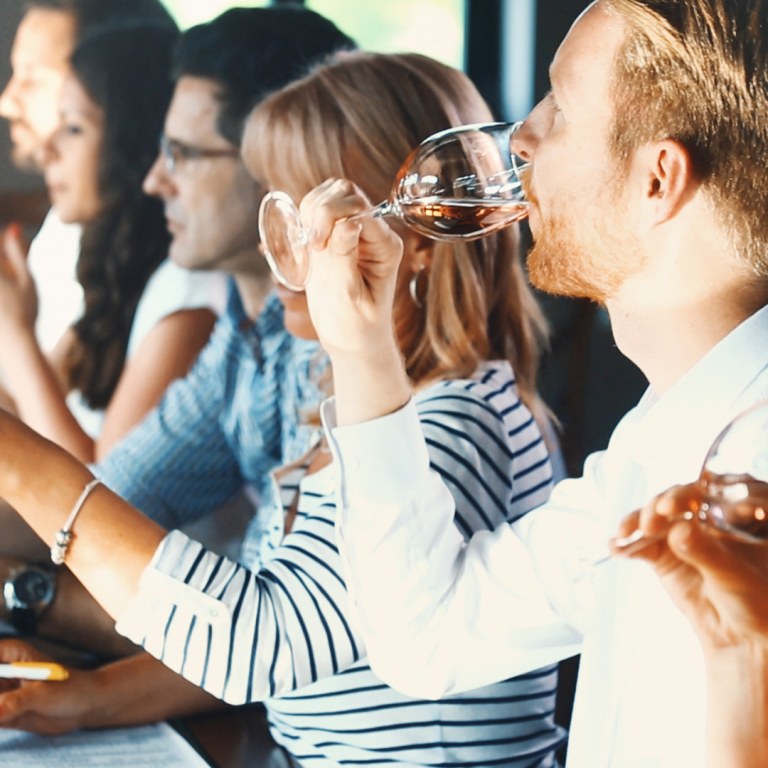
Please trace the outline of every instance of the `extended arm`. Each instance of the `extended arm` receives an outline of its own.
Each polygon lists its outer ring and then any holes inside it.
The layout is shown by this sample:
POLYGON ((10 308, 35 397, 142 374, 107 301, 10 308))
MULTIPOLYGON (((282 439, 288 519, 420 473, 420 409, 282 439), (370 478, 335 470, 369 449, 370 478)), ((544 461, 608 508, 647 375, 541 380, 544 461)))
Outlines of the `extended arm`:
MULTIPOLYGON (((67 561, 68 566, 111 616, 116 617, 136 591, 139 578, 166 532, 105 488, 99 486, 86 502, 76 523, 75 536, 67 561)), ((53 544, 55 532, 61 528, 76 500, 93 475, 67 452, 41 437, 10 415, 0 413, 0 494, 29 524, 48 546, 53 544)))
MULTIPOLYGON (((144 422, 116 446, 106 461, 94 468, 95 473, 116 493, 165 527, 177 527, 213 510, 239 490, 244 482, 237 459, 222 430, 221 423, 228 378, 227 351, 233 328, 226 318, 222 318, 217 330, 190 375, 173 383, 160 405, 148 415, 144 422)), ((38 634, 61 639, 108 656, 122 656, 136 651, 136 647, 114 631, 114 622, 69 571, 64 568, 59 577, 55 599, 39 620, 38 634)), ((0 560, 0 582, 7 578, 11 568, 21 565, 18 556, 34 559, 45 557, 44 552, 21 553, 13 547, 11 538, 3 551, 9 556, 0 560)), ((262 464, 251 462, 266 475, 269 466, 276 461, 263 441, 261 454, 256 439, 264 434, 260 431, 252 436, 254 456, 264 455, 262 464)), ((264 432, 276 431, 267 423, 264 432)))
MULTIPOLYGON (((74 527, 75 536, 67 560, 68 566, 112 618, 119 618, 118 628, 187 679, 230 703, 241 703, 283 693, 340 670, 360 658, 361 650, 344 615, 346 593, 338 569, 323 564, 334 556, 332 523, 312 520, 312 533, 291 533, 296 546, 285 545, 285 557, 278 557, 257 575, 209 552, 177 531, 166 538, 165 531, 104 487, 97 487, 84 505, 74 527)), ((0 414, 0 496, 7 499, 49 546, 91 474, 71 456, 9 415, 0 414)))
MULTIPOLYGON (((59 734, 82 728, 120 727, 154 722, 224 707, 223 703, 169 670, 147 654, 143 653, 90 671, 71 670, 69 680, 62 682, 31 682, 12 687, 0 694, 0 726, 48 735, 59 734)), ((0 660, 4 663, 15 661, 46 660, 43 656, 19 640, 0 641, 0 660)))
MULTIPOLYGON (((238 491, 247 480, 263 482, 280 455, 280 419, 276 404, 270 401, 278 390, 280 348, 285 335, 278 303, 274 299, 258 322, 256 338, 243 338, 237 320, 231 313, 222 317, 211 340, 188 376, 174 383, 159 406, 93 470, 107 486, 166 528, 178 527, 212 511, 238 491), (263 339, 273 353, 254 355, 255 339, 263 339), (247 425, 247 431, 235 428, 237 424, 247 425), (251 474, 244 478, 243 468, 251 474)), ((135 647, 114 632, 111 620, 74 578, 61 578, 56 598, 41 620, 38 631, 80 643, 110 655, 123 655, 135 647)))
MULTIPOLYGON (((330 438, 343 469, 337 532, 354 616, 365 639, 373 669, 385 681, 411 695, 430 697, 470 689, 542 666, 577 651, 581 637, 558 613, 564 609, 572 627, 580 627, 589 581, 573 591, 567 578, 571 564, 557 565, 542 545, 551 533, 564 542, 577 530, 576 541, 594 549, 596 523, 588 514, 565 520, 560 531, 536 513, 518 524, 518 531, 504 524, 495 532, 476 533, 467 546, 454 526, 454 498, 433 469, 414 407, 407 405, 410 390, 392 328, 392 305, 401 250, 394 232, 380 221, 367 219, 353 224, 343 219, 363 209, 366 202, 348 181, 320 186, 302 202, 302 215, 313 234, 313 271, 306 291, 315 328, 333 363, 336 411, 334 418, 339 427, 330 438), (529 554, 531 546, 542 549, 537 563, 529 554), (556 565, 550 584, 540 577, 556 565)), ((578 561, 579 543, 563 554, 578 561)))
POLYGON ((216 316, 208 309, 183 310, 164 317, 146 336, 136 353, 126 365, 115 393, 105 413, 104 433, 94 441, 81 427, 67 405, 62 366, 75 339, 71 330, 66 333, 50 359, 41 350, 36 339, 34 326, 37 313, 37 301, 34 283, 19 241, 6 235, 0 273, 0 327, 5 374, 18 415, 38 432, 65 448, 84 463, 102 458, 109 449, 156 404, 171 381, 185 374, 208 339, 216 316), (54 360, 61 364, 57 369, 54 360))

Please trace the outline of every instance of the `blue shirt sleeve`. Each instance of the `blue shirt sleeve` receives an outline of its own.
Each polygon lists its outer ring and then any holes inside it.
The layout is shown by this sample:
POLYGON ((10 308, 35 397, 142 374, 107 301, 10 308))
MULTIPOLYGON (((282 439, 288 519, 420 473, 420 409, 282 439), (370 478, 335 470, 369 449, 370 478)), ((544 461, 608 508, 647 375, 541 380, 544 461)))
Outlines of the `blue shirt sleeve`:
MULTIPOLYGON (((159 405, 111 451, 107 458, 92 470, 111 489, 161 525, 172 528, 191 522, 210 512, 235 494, 244 483, 238 460, 222 428, 223 417, 232 396, 228 382, 235 361, 231 359, 231 341, 236 331, 229 317, 224 316, 219 320, 211 338, 192 370, 186 377, 173 383, 159 405)), ((264 474, 274 463, 274 457, 265 458, 264 474)))

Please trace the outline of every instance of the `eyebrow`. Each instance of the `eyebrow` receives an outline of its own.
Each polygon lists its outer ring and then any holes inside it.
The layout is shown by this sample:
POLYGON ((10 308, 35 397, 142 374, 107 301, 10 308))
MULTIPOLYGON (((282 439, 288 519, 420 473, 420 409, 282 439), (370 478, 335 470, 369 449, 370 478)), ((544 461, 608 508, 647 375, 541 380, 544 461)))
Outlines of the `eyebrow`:
POLYGON ((548 68, 548 75, 551 87, 553 87, 557 78, 554 59, 550 64, 548 68))
POLYGON ((558 104, 561 104, 563 96, 562 90, 558 84, 559 82, 553 61, 548 68, 548 72, 550 84, 550 87, 547 92, 546 96, 551 96, 556 100, 558 104))
POLYGON ((169 144, 171 144, 186 148, 194 148, 195 145, 181 139, 176 138, 167 134, 168 133, 164 132, 165 137, 169 144))
POLYGON ((76 117, 98 123, 101 118, 100 113, 90 108, 85 109, 78 107, 71 107, 64 109, 60 108, 58 113, 60 117, 76 117))

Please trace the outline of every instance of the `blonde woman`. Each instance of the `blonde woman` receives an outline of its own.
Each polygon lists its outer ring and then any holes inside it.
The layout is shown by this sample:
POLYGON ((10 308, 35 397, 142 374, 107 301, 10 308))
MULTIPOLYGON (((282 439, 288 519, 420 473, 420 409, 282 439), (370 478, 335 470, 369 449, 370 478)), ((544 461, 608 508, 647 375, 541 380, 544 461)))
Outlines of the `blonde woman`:
MULTIPOLYGON (((373 673, 351 615, 334 534, 338 467, 319 433, 308 450, 291 446, 245 543, 242 565, 216 556, 178 532, 167 533, 103 488, 96 488, 78 515, 66 563, 113 617, 119 630, 189 681, 230 704, 264 700, 275 739, 300 763, 320 760, 331 767, 357 761, 408 765, 479 765, 552 766, 565 734, 553 722, 557 670, 554 664, 519 678, 436 702, 411 699, 387 687, 373 673)), ((395 290, 395 334, 416 396, 432 462, 455 500, 457 528, 466 536, 517 518, 547 499, 553 480, 547 447, 533 413, 544 417, 535 390, 537 343, 542 324, 521 272, 515 230, 462 246, 439 244, 398 228, 405 251, 395 290)), ((469 80, 461 73, 418 55, 345 54, 263 102, 248 122, 243 145, 245 163, 266 188, 285 190, 297 201, 328 177, 349 177, 374 201, 386 196, 400 166, 414 146, 430 134, 458 124, 491 120, 490 112, 469 80)), ((190 695, 190 686, 145 655, 119 663, 111 687, 93 683, 95 673, 76 674, 67 684, 12 692, 0 698, 5 725, 24 724, 31 712, 42 716, 48 727, 100 726, 148 720, 145 703, 151 691, 155 719, 211 704, 210 697, 190 695)), ((0 421, 0 490, 49 543, 90 478, 89 471, 9 418, 0 421)), ((316 338, 305 295, 278 288, 287 330, 299 337, 316 338)), ((386 223, 376 222, 396 246, 400 241, 386 223)), ((381 498, 397 489, 371 487, 367 491, 381 498)))

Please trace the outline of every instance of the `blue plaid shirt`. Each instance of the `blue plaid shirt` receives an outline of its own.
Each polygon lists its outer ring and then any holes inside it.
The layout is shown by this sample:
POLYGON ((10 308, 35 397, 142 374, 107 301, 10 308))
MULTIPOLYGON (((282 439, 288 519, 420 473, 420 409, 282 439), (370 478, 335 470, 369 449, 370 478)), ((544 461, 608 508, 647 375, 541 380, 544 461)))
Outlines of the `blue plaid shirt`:
POLYGON ((323 394, 316 383, 327 361, 317 342, 293 338, 283 327, 282 304, 271 294, 262 313, 255 323, 246 317, 237 291, 232 281, 225 315, 219 320, 209 342, 189 375, 171 385, 161 403, 92 470, 108 487, 166 528, 176 528, 205 516, 250 482, 261 496, 270 496, 269 471, 278 464, 294 460, 307 451, 318 434, 317 428, 301 422, 304 417, 318 410, 323 394))

